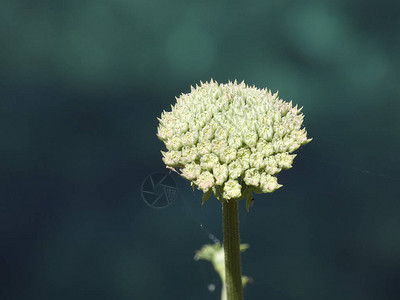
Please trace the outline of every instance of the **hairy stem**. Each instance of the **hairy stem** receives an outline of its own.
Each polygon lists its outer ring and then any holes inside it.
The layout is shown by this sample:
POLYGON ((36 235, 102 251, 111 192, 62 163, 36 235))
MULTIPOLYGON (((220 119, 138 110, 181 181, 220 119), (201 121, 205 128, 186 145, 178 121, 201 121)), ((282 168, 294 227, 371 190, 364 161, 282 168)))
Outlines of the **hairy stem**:
POLYGON ((225 283, 227 295, 227 300, 243 300, 242 275, 241 269, 240 246, 239 226, 238 205, 238 200, 232 199, 229 202, 223 199, 223 229, 225 264, 225 283))

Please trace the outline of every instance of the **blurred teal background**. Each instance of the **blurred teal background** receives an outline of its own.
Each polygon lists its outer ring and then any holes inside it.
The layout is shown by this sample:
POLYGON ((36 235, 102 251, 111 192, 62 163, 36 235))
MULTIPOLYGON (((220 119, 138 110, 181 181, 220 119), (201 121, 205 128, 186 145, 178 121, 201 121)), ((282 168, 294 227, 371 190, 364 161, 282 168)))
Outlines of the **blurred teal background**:
POLYGON ((214 198, 201 207, 201 193, 191 191, 189 184, 177 177, 178 198, 170 207, 158 210, 147 206, 141 198, 140 186, 147 175, 164 170, 160 152, 165 147, 156 137, 157 117, 175 101, 174 97, 190 90, 190 85, 213 78, 222 83, 234 79, 278 91, 281 97, 304 106, 305 124, 313 141, 298 152, 293 169, 279 175, 283 188, 271 195, 258 195, 249 214, 240 206, 241 240, 252 245, 243 256, 243 272, 255 281, 245 289, 245 299, 397 299, 400 292, 400 194, 399 190, 400 108, 400 1, 207 1, 113 0, 54 1, 1 0, 0 7, 0 299, 219 299, 220 284, 210 265, 193 260, 194 252, 210 240, 210 233, 222 240, 220 205, 214 198))

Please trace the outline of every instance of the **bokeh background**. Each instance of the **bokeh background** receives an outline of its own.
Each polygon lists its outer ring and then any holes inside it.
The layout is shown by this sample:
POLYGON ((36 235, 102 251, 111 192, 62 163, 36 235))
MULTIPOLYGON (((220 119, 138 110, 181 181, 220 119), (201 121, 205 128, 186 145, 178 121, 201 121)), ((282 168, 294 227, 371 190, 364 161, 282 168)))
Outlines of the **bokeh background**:
POLYGON ((159 152, 165 147, 156 137, 157 117, 175 101, 174 97, 190 90, 190 85, 212 78, 222 83, 233 79, 279 91, 281 97, 304 106, 305 124, 313 141, 301 149, 292 169, 279 175, 284 187, 271 195, 258 195, 249 214, 240 206, 241 239, 252 246, 243 255, 243 273, 253 278, 253 283, 245 289, 245 299, 397 299, 400 292, 400 158, 400 84, 400 1, 183 1, 139 0, 21 1, 1 0, 0 8, 0 299, 219 299, 220 281, 208 263, 193 261, 194 252, 213 237, 222 240, 221 211, 218 201, 213 198, 201 207, 201 194, 174 174, 178 190, 176 201, 165 209, 152 209, 142 200, 140 189, 146 176, 165 169, 159 152))

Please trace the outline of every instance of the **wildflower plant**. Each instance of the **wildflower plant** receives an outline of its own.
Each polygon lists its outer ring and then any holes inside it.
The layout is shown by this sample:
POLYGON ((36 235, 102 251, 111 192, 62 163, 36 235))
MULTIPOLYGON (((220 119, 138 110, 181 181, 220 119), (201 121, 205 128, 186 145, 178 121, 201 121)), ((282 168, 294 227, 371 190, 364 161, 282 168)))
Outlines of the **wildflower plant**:
POLYGON ((175 105, 168 112, 164 111, 159 119, 158 138, 165 143, 167 151, 162 151, 163 160, 167 167, 178 172, 191 183, 192 187, 196 187, 204 192, 202 203, 205 203, 213 194, 223 205, 224 244, 228 300, 242 298, 237 202, 242 199, 246 199, 246 207, 248 211, 253 199, 253 193, 270 193, 283 186, 277 182, 277 175, 281 170, 291 168, 295 156, 294 151, 311 141, 302 125, 304 117, 297 105, 279 99, 278 93, 272 94, 270 90, 247 86, 245 83, 229 82, 225 84, 218 84, 215 80, 191 87, 191 92, 177 97, 175 105))

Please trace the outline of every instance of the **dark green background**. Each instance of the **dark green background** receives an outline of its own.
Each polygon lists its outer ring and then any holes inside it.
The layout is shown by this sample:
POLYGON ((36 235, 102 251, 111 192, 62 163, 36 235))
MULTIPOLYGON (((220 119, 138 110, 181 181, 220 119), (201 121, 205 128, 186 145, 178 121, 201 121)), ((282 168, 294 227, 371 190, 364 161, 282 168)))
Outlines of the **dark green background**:
POLYGON ((304 106, 305 124, 313 141, 298 152, 293 169, 283 172, 279 178, 284 187, 272 194, 257 196, 250 213, 245 213, 244 202, 240 208, 242 241, 252 245, 243 256, 243 272, 255 280, 245 291, 245 299, 397 299, 400 292, 400 164, 399 79, 400 57, 400 1, 198 1, 125 0, 105 1, 21 1, 1 0, 0 8, 0 299, 219 299, 220 282, 209 264, 193 260, 194 252, 210 240, 209 233, 221 239, 221 212, 219 202, 214 198, 202 207, 200 193, 191 191, 189 184, 176 176, 179 197, 170 207, 157 210, 146 205, 139 194, 145 176, 164 169, 160 151, 165 147, 156 137, 157 117, 175 101, 174 97, 190 90, 190 85, 213 78, 221 82, 235 79, 280 92, 281 97, 304 106), (216 284, 217 291, 209 291, 209 284, 216 284))

